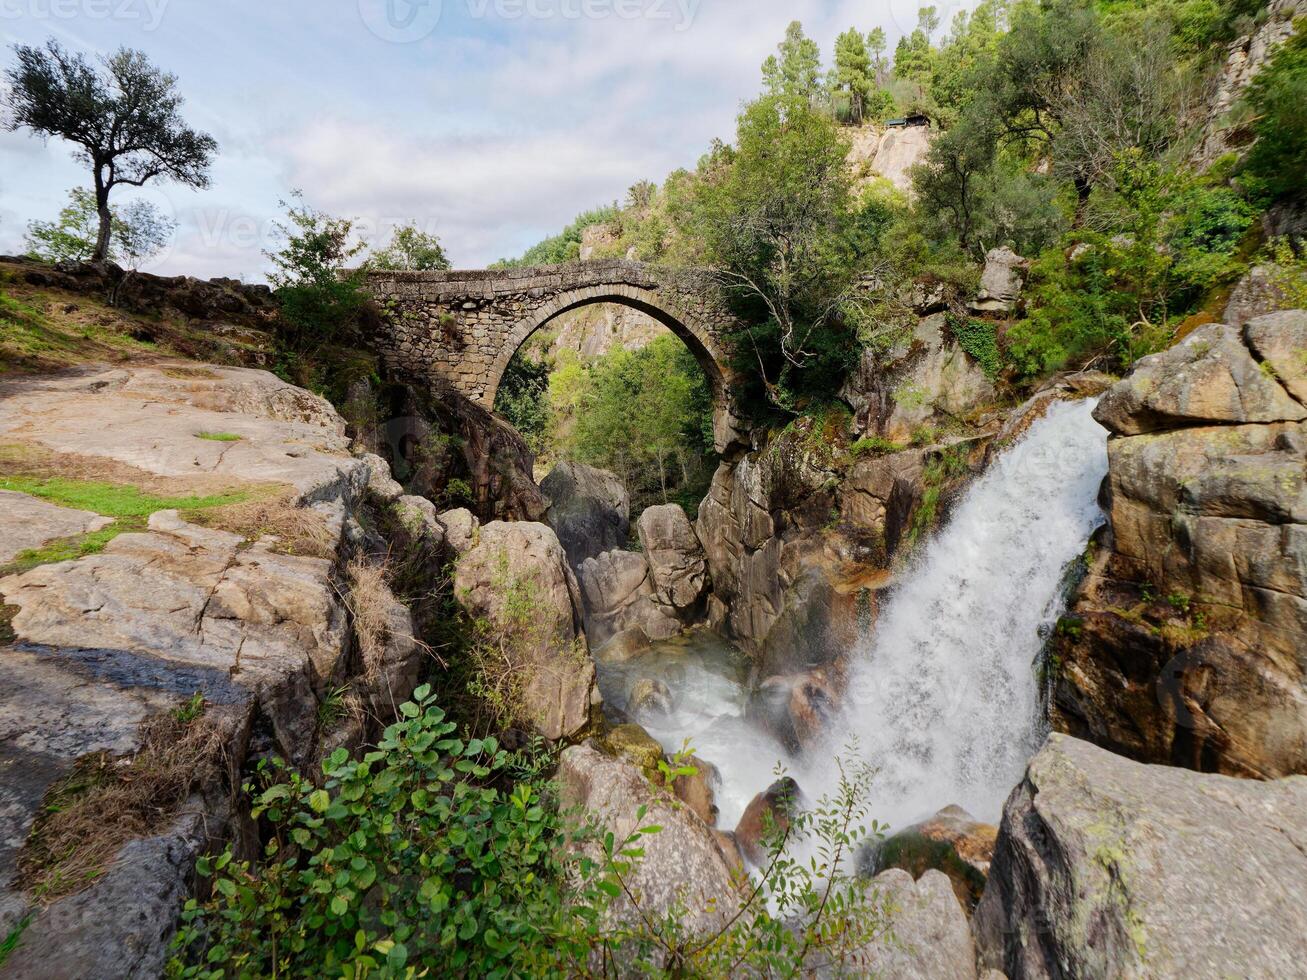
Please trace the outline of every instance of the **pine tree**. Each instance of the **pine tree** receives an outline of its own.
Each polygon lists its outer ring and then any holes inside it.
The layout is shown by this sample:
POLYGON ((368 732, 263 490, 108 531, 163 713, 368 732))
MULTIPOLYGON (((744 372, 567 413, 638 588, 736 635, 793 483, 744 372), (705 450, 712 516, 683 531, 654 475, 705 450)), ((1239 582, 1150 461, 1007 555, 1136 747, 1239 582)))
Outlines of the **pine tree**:
POLYGON ((872 92, 871 61, 862 34, 855 29, 851 28, 837 37, 835 52, 835 67, 832 80, 835 91, 848 93, 850 118, 855 124, 861 124, 864 120, 867 105, 872 92))
POLYGON ((816 42, 806 37, 799 21, 793 21, 787 29, 785 38, 778 47, 778 55, 769 56, 763 66, 764 80, 769 94, 803 101, 809 105, 815 104, 821 91, 820 78, 821 73, 820 50, 816 42))

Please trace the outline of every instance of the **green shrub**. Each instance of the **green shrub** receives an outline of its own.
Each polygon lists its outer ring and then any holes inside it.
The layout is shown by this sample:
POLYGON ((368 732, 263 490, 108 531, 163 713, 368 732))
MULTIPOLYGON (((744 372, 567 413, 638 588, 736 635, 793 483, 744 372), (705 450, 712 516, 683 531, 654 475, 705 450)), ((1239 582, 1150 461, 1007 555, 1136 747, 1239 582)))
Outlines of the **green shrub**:
POLYGON ((1001 368, 1001 357, 998 344, 996 323, 949 314, 947 320, 950 331, 962 349, 975 360, 991 380, 997 377, 1001 368))

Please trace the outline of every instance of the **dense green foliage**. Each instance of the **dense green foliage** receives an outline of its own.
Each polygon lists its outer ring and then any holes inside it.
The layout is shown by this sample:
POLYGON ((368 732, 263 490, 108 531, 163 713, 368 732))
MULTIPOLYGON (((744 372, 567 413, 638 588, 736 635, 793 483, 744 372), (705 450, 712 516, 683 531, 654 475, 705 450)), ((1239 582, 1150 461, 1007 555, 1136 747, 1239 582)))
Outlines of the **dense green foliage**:
POLYGON ((276 223, 282 241, 281 250, 267 253, 276 271, 269 276, 277 291, 283 325, 281 336, 293 353, 308 353, 326 342, 342 342, 350 338, 366 300, 361 271, 348 269, 350 262, 366 247, 350 240, 354 222, 347 219, 333 217, 306 205, 301 192, 295 192, 292 201, 282 203, 287 210, 287 221, 276 223))
POLYGON ((1246 160, 1245 176, 1252 190, 1261 200, 1272 200, 1287 195, 1302 200, 1307 190, 1307 27, 1300 21, 1295 35, 1277 51, 1268 67, 1253 80, 1248 99, 1254 115, 1253 130, 1256 140, 1246 160))
POLYGON ((580 255, 582 233, 588 227, 605 223, 618 218, 618 207, 614 206, 601 207, 582 213, 558 235, 546 239, 529 249, 518 259, 506 259, 494 264, 494 268, 520 267, 563 263, 577 260, 580 255))
POLYGON ((407 271, 434 270, 449 270, 451 264, 438 237, 420 230, 414 222, 395 229, 387 246, 373 252, 369 259, 369 264, 377 269, 407 271))
MULTIPOLYGON (((865 943, 886 936, 884 901, 847 874, 856 849, 881 828, 867 824, 865 804, 870 772, 859 768, 842 779, 838 793, 768 834, 770 860, 755 889, 741 895, 741 913, 707 936, 688 933, 679 907, 660 913, 643 908, 627 882, 644 853, 641 841, 663 831, 636 810, 637 829, 624 839, 587 829, 569 830, 543 773, 553 761, 532 752, 509 754, 493 739, 463 739, 423 686, 372 750, 356 761, 342 748, 323 763, 321 780, 312 780, 278 762, 264 763, 253 786, 253 818, 268 831, 265 852, 257 862, 236 861, 231 850, 199 862, 198 871, 212 886, 208 900, 187 902, 167 974, 174 977, 361 976, 398 977, 421 975, 465 977, 652 975, 690 977, 797 976, 804 965, 839 970, 865 943), (792 849, 809 841, 815 856, 811 861, 798 859, 792 849), (619 898, 628 904, 624 915, 613 915, 619 898)), ((665 780, 687 772, 681 758, 663 764, 665 780)))

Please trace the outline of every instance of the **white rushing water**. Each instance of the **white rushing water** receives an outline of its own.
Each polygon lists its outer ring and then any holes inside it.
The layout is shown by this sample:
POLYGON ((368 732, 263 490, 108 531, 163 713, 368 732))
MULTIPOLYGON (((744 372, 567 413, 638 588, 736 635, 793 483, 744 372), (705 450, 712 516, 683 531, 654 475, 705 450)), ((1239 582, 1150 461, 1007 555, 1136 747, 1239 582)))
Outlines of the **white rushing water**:
POLYGON ((822 752, 812 754, 799 781, 814 798, 835 788, 832 760, 852 735, 857 741, 858 755, 876 768, 872 804, 876 818, 897 828, 956 803, 981 820, 996 821, 1005 799, 1046 734, 1034 666, 1046 633, 1061 613, 1062 574, 1104 518, 1096 497, 1107 467, 1105 430, 1092 419, 1093 402, 1055 403, 1021 442, 1003 454, 969 489, 945 528, 928 542, 917 562, 904 574, 874 631, 853 653, 844 709, 822 752))
MULTIPOLYGON (((983 821, 997 821, 1003 802, 1045 734, 1034 666, 1046 633, 1060 613, 1062 575, 1104 517, 1095 500, 1107 467, 1105 431, 1091 417, 1093 402, 1054 403, 1046 416, 973 483, 942 529, 903 573, 872 632, 850 654, 850 676, 843 707, 823 745, 809 750, 802 759, 789 759, 776 742, 744 720, 744 697, 722 664, 727 654, 707 649, 690 658, 675 658, 668 686, 676 693, 676 711, 649 731, 671 750, 689 737, 698 755, 717 764, 724 779, 718 795, 722 827, 732 827, 753 795, 768 785, 777 762, 785 766, 812 801, 834 792, 837 782, 835 760, 855 738, 858 757, 876 768, 870 809, 877 820, 899 828, 956 803, 983 821)), ((629 667, 644 672, 669 659, 656 653, 629 667)))

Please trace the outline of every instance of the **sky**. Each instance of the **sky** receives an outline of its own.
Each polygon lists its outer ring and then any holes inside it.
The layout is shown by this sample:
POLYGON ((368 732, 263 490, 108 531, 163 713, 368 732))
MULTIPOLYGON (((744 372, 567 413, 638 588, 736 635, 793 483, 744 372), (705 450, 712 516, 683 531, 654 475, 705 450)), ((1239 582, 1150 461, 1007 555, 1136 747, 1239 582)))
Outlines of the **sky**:
MULTIPOLYGON (((796 18, 830 59, 836 34, 850 27, 885 29, 890 45, 916 24, 916 0, 113 0, 0 0, 0 65, 12 65, 14 44, 41 44, 49 37, 94 57, 124 46, 143 50, 158 66, 178 76, 187 122, 214 135, 220 145, 207 190, 172 185, 118 189, 119 203, 144 196, 178 223, 173 245, 146 268, 159 273, 264 279, 282 202, 296 188, 314 208, 357 219, 364 236, 383 241, 397 224, 412 222, 439 236, 456 267, 476 269, 556 233, 583 210, 621 199, 633 183, 692 166, 714 138, 731 139, 739 106, 761 90, 760 65, 796 18)), ((89 186, 89 172, 74 160, 69 144, 0 129, 0 254, 21 252, 28 221, 53 219, 73 186, 89 186)), ((975 0, 937 3, 944 23, 975 0)))

